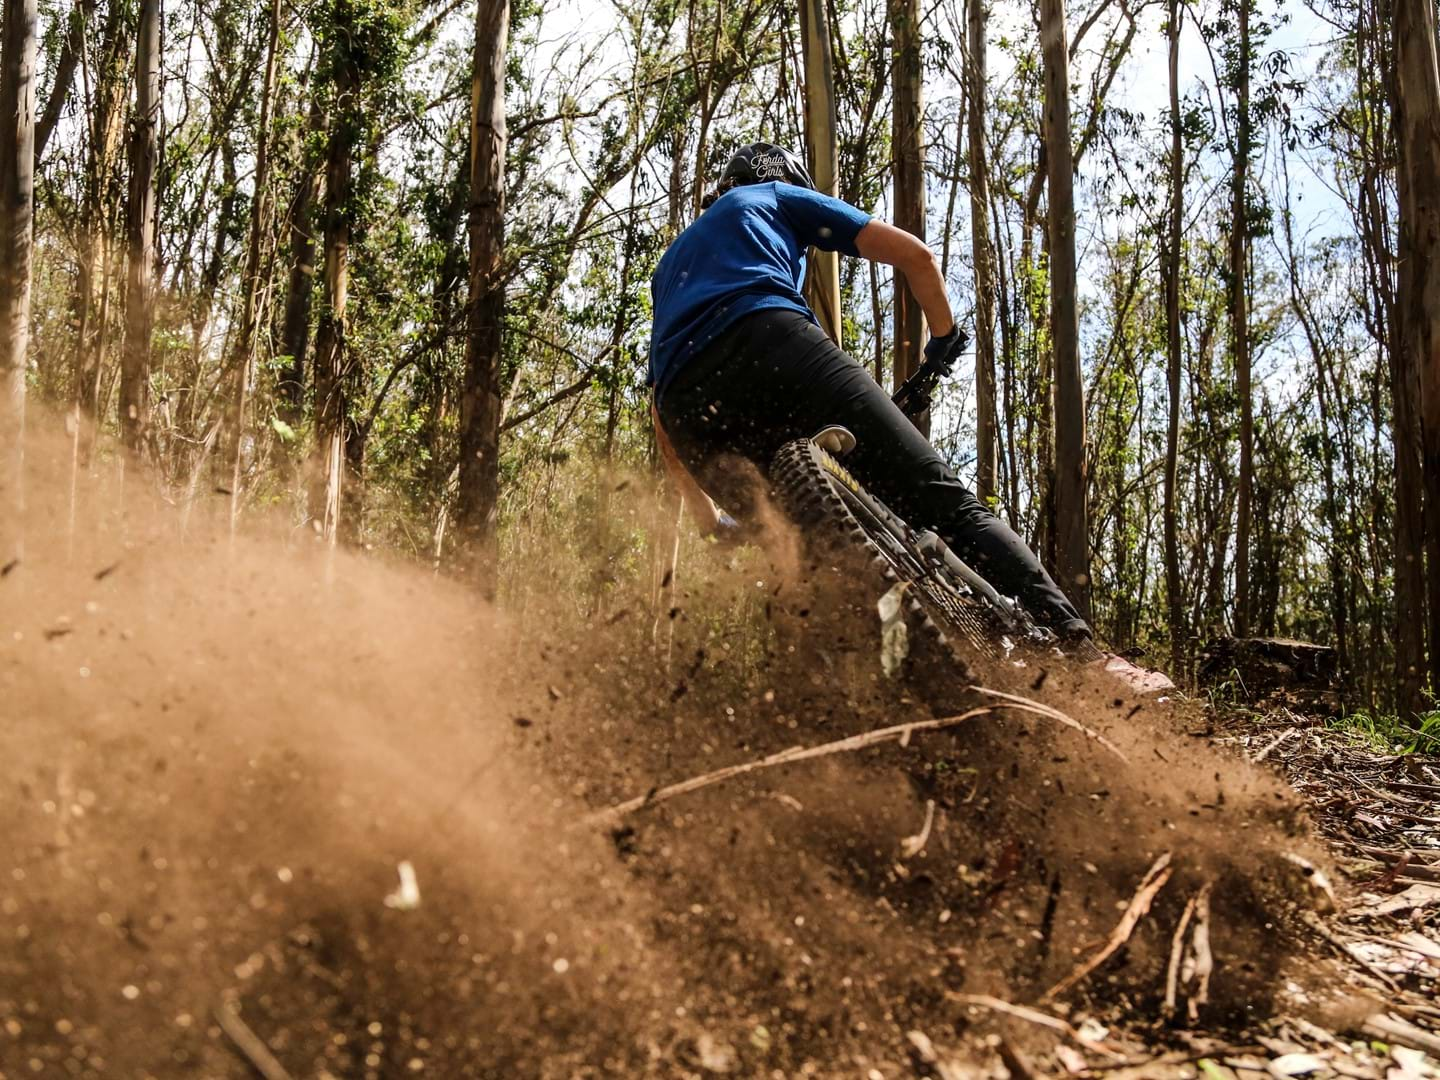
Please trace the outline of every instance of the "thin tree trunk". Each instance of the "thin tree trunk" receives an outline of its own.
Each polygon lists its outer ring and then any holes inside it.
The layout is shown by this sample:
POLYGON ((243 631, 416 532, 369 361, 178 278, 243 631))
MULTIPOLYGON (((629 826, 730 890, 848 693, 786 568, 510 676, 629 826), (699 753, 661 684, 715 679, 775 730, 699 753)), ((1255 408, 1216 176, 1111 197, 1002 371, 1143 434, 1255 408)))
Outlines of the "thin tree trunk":
POLYGON ((271 0, 269 35, 257 133, 254 184, 245 263, 242 280, 243 296, 240 326, 236 335, 234 355, 231 362, 234 371, 229 448, 231 467, 230 528, 233 534, 240 501, 241 463, 241 443, 244 427, 246 400, 251 375, 259 314, 264 230, 269 214, 270 202, 269 177, 271 126, 279 48, 281 0, 271 0))
POLYGON ((465 377, 460 404, 460 456, 455 518, 464 573, 492 596, 497 584, 496 536, 499 495, 499 456, 505 286, 503 271, 506 137, 505 79, 510 9, 508 0, 478 0, 473 63, 470 129, 469 299, 465 377))
POLYGON ((36 0, 5 0, 0 21, 0 565, 6 566, 20 554, 26 373, 29 341, 33 227, 35 87, 38 14, 36 0))
POLYGON ((1170 201, 1165 271, 1167 346, 1168 416, 1163 499, 1164 550, 1171 662, 1176 673, 1188 670, 1188 634, 1185 623, 1181 581, 1177 514, 1178 453, 1181 403, 1182 339, 1180 296, 1184 196, 1183 191, 1183 147, 1179 98, 1179 48, 1181 11, 1178 0, 1169 0, 1167 26, 1171 149, 1169 168, 1170 201))
POLYGON ((1406 605, 1411 611, 1428 608, 1429 665, 1418 672, 1402 671, 1402 709, 1419 711, 1418 685, 1428 678, 1432 686, 1440 686, 1440 72, 1437 68, 1435 10, 1430 0, 1395 0, 1394 31, 1400 242, 1399 334, 1396 365, 1400 375, 1395 388, 1395 427, 1397 470, 1397 504, 1404 498, 1407 516, 1414 515, 1422 494, 1404 492, 1406 480, 1397 469, 1419 467, 1419 479, 1423 481, 1423 524, 1409 517, 1406 536, 1397 535, 1396 562, 1408 568, 1403 584, 1397 569, 1397 588, 1423 586, 1423 594, 1406 605), (1426 533, 1424 560, 1418 538, 1426 533), (1429 562, 1422 573, 1417 573, 1423 560, 1429 562))
POLYGON ((967 27, 968 148, 970 177, 972 248, 976 289, 975 333, 976 349, 977 445, 976 493, 983 502, 997 495, 997 427, 995 343, 995 255, 989 232, 990 201, 988 165, 985 141, 985 112, 988 92, 984 0, 968 0, 967 27))
POLYGON ((1246 195, 1251 147, 1250 98, 1250 43, 1249 24, 1251 0, 1239 0, 1239 59, 1236 93, 1237 119, 1231 181, 1230 270, 1230 315, 1236 387, 1241 413, 1239 433, 1240 447, 1236 528, 1234 633, 1243 637, 1249 632, 1251 606, 1250 587, 1250 548, 1252 508, 1254 423, 1251 381, 1251 353, 1248 322, 1248 233, 1246 195))
POLYGON ((159 0, 141 0, 135 62, 136 107, 131 140, 129 200, 127 206, 127 286, 119 406, 120 430, 123 444, 134 452, 140 450, 148 430, 150 344, 154 315, 154 254, 156 219, 156 180, 158 169, 158 133, 161 102, 159 87, 160 55, 160 23, 159 0))
POLYGON ((307 352, 309 345, 311 305, 315 275, 315 234, 312 208, 320 193, 321 172, 310 148, 325 130, 326 120, 321 94, 316 89, 311 95, 307 127, 309 137, 303 140, 301 148, 301 168, 289 210, 289 249, 290 265, 279 351, 288 359, 277 388, 283 417, 292 424, 301 418, 305 397, 307 352))
POLYGON ((325 46, 330 52, 333 110, 326 153, 323 306, 318 328, 315 363, 316 470, 311 502, 311 518, 319 522, 323 539, 333 546, 338 540, 345 464, 344 449, 347 408, 345 388, 346 344, 352 167, 356 134, 359 128, 359 71, 357 61, 346 45, 353 34, 354 14, 351 0, 333 0, 332 39, 325 46))
POLYGON ((78 0, 70 14, 69 23, 57 63, 54 81, 42 112, 35 126, 34 153, 35 164, 38 165, 68 99, 76 71, 80 65, 82 52, 85 42, 85 28, 96 7, 97 0, 78 0))
POLYGON ((86 157, 78 226, 79 246, 75 304, 78 325, 75 373, 77 414, 75 432, 75 460, 87 462, 99 423, 100 407, 99 392, 105 351, 108 292, 110 237, 106 179, 115 156, 119 153, 124 126, 115 122, 123 98, 123 54, 127 40, 123 30, 123 5, 113 4, 108 11, 99 51, 100 59, 92 107, 87 126, 86 157))
MULTIPOLYGON (((804 95, 806 140, 811 174, 818 190, 832 196, 838 195, 838 181, 834 66, 828 21, 823 0, 800 0, 800 17, 804 59, 804 95)), ((805 291, 822 327, 837 345, 843 347, 838 253, 811 250, 805 291)))
POLYGON ((1041 43, 1044 62, 1047 180, 1049 191, 1048 235, 1050 264, 1055 418, 1054 506, 1056 563, 1059 583, 1087 621, 1090 613, 1090 582, 1087 510, 1087 470, 1084 389, 1079 353, 1073 186, 1073 163, 1070 127, 1068 52, 1064 0, 1041 0, 1041 43))
MULTIPOLYGON (((925 210, 921 42, 921 13, 919 0, 889 0, 889 17, 892 39, 892 154, 895 225, 925 240, 925 210)), ((896 390, 918 368, 924 344, 924 316, 900 270, 894 270, 894 349, 893 380, 896 390)), ((918 426, 928 436, 929 418, 927 412, 918 426)))

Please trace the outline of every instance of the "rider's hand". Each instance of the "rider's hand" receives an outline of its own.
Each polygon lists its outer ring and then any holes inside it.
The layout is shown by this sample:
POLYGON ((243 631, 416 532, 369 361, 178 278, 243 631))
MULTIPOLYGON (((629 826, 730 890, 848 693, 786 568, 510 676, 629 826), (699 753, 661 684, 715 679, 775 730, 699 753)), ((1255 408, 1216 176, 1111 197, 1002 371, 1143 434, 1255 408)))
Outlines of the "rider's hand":
POLYGON ((926 361, 936 361, 947 367, 953 363, 964 340, 964 336, 957 322, 948 334, 938 336, 932 335, 924 350, 926 361))

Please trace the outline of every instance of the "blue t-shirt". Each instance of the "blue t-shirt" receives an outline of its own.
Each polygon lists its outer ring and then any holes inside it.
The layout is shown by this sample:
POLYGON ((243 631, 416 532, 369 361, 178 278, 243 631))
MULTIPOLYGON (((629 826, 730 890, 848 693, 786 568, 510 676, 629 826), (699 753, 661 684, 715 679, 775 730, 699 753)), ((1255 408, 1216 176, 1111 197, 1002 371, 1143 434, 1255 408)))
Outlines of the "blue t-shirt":
POLYGON ((871 216, 842 201, 796 185, 774 182, 739 186, 724 194, 676 239, 661 258, 652 280, 653 313, 649 381, 660 393, 686 361, 700 351, 740 317, 764 308, 789 308, 817 321, 802 296, 806 249, 810 246, 854 256, 856 236, 871 216))

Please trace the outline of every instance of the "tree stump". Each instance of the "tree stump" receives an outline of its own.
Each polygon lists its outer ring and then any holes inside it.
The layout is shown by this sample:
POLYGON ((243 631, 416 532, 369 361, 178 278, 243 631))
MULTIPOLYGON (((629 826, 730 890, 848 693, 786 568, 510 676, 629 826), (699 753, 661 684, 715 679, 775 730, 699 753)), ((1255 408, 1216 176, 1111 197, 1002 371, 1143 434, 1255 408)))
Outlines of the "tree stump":
POLYGON ((1249 702, 1284 704, 1305 712, 1331 713, 1338 706, 1341 681, 1338 652, 1332 647, 1308 642, 1278 638, 1239 638, 1226 636, 1213 640, 1202 650, 1197 674, 1200 685, 1209 688, 1231 683, 1239 697, 1249 702))

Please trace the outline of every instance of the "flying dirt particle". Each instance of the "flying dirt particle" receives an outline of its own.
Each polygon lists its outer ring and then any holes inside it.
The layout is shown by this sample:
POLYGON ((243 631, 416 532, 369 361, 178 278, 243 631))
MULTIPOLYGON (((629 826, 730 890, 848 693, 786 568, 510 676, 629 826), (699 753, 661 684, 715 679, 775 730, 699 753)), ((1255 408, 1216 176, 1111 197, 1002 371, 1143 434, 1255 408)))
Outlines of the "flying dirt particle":
POLYGON ((407 1064, 407 1068, 412 1072, 420 1072, 425 1068, 425 1064, 422 1058, 411 1058, 407 1064))
POLYGON ((558 958, 553 962, 552 967, 556 974, 565 974, 570 969, 570 962, 565 958, 558 958))
POLYGON ((0 578, 6 577, 20 565, 20 558, 14 558, 7 562, 2 566, 0 566, 0 578))
POLYGON ((98 581, 103 580, 115 571, 120 566, 120 562, 116 562, 100 569, 93 574, 94 580, 98 581))
POLYGON ((287 884, 293 881, 293 872, 287 867, 282 866, 277 870, 276 875, 279 881, 287 884))
POLYGON ((131 984, 127 984, 121 988, 121 995, 127 1000, 133 1001, 139 998, 141 992, 138 986, 131 984))
POLYGON ((563 694, 557 687, 552 684, 547 687, 547 693, 551 700, 558 702, 563 698, 563 694))
POLYGON ((521 728, 527 728, 532 726, 533 722, 530 718, 523 716, 516 716, 513 721, 515 726, 521 728))

